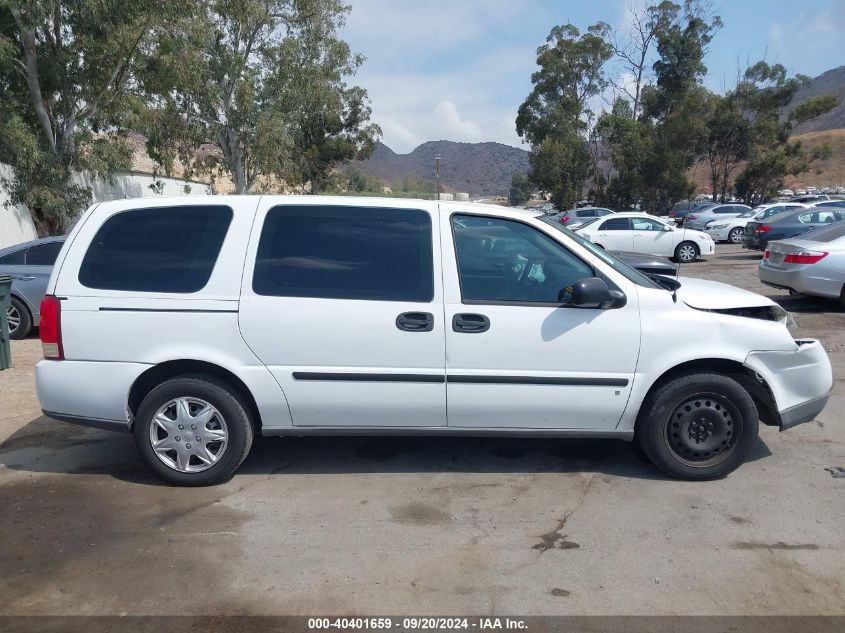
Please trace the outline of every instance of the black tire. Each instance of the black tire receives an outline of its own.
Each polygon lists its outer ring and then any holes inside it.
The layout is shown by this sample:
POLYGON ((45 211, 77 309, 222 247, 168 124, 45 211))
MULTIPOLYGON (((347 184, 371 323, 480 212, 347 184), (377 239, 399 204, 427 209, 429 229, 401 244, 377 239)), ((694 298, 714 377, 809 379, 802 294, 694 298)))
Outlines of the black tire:
POLYGON ((200 375, 186 375, 167 380, 150 391, 140 404, 134 423, 134 434, 137 448, 147 465, 161 478, 170 483, 182 486, 207 486, 224 482, 231 478, 250 450, 254 434, 253 423, 247 407, 238 392, 225 382, 212 376, 200 375), (205 470, 198 472, 182 472, 164 463, 154 451, 150 435, 154 417, 160 408, 178 398, 201 399, 214 407, 224 419, 228 437, 220 459, 205 470))
POLYGON ((678 376, 652 392, 643 403, 637 423, 635 439, 655 466, 672 477, 687 480, 710 480, 724 477, 742 464, 757 440, 759 423, 757 409, 751 396, 738 382, 725 375, 707 372, 695 372, 678 376))
POLYGON ((843 307, 845 307, 845 286, 844 284, 840 294, 840 302, 843 307))
POLYGON ((7 316, 10 317, 9 326, 10 338, 13 340, 20 340, 25 338, 32 332, 32 317, 26 305, 16 297, 11 296, 11 304, 7 316), (17 324, 13 329, 11 319, 12 315, 16 315, 17 324))
POLYGON ((732 244, 741 244, 742 242, 741 236, 742 236, 744 230, 740 227, 736 227, 730 231, 728 237, 728 242, 732 244))
POLYGON ((677 246, 674 252, 674 261, 678 263, 690 263, 699 258, 700 251, 697 245, 690 241, 684 241, 677 246), (692 247, 694 255, 683 259, 683 253, 688 252, 687 247, 692 247))

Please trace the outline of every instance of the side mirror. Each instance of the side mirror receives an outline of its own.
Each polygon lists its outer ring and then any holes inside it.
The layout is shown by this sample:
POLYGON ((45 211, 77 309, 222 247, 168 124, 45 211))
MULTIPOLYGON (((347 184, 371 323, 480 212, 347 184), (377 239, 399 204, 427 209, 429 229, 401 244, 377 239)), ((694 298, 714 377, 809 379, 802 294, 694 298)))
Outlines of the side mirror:
POLYGON ((669 232, 674 230, 673 227, 672 227, 668 225, 664 225, 663 230, 665 232, 669 232))
POLYGON ((580 279, 569 288, 563 289, 559 295, 559 299, 563 304, 573 307, 593 309, 607 309, 623 307, 626 303, 626 297, 620 290, 611 290, 602 279, 595 277, 580 279))

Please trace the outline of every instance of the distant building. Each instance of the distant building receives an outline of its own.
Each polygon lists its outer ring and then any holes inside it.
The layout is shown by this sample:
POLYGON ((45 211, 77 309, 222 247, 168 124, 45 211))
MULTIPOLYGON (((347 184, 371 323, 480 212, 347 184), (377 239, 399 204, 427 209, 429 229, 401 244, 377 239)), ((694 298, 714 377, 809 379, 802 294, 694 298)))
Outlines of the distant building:
POLYGON ((469 201, 470 198, 468 193, 460 192, 455 194, 455 200, 460 201, 469 201))

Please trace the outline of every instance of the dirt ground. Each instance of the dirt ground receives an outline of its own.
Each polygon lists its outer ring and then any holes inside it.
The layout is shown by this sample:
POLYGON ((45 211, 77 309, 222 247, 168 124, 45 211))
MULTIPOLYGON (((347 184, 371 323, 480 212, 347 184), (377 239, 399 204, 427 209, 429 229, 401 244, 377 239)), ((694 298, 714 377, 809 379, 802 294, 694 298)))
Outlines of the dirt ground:
POLYGON ((845 602, 845 481, 826 470, 845 466, 845 310, 836 303, 792 298, 758 284, 755 255, 719 244, 717 257, 685 267, 682 274, 724 281, 774 297, 795 315, 799 336, 820 338, 831 355, 837 380, 832 400, 817 421, 782 433, 766 426, 749 462, 725 480, 705 483, 673 482, 636 457, 628 443, 613 441, 411 438, 320 438, 260 439, 238 475, 226 485, 202 490, 161 486, 141 465, 131 437, 52 421, 41 417, 32 381, 41 346, 35 338, 13 343, 14 367, 0 376, 0 614, 536 614, 844 614, 845 602))

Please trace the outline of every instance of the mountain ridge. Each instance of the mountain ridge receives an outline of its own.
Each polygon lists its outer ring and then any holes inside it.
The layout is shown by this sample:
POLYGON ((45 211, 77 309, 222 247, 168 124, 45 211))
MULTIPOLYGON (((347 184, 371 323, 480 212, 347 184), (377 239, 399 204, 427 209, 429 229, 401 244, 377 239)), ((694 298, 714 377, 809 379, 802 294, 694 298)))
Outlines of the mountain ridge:
POLYGON ((446 191, 458 191, 476 195, 506 195, 513 175, 517 173, 527 173, 529 169, 528 151, 493 141, 474 143, 440 140, 424 142, 405 155, 398 153, 380 141, 371 156, 365 161, 353 161, 351 166, 388 184, 396 185, 405 179, 435 182, 435 156, 440 156, 440 181, 446 191))

